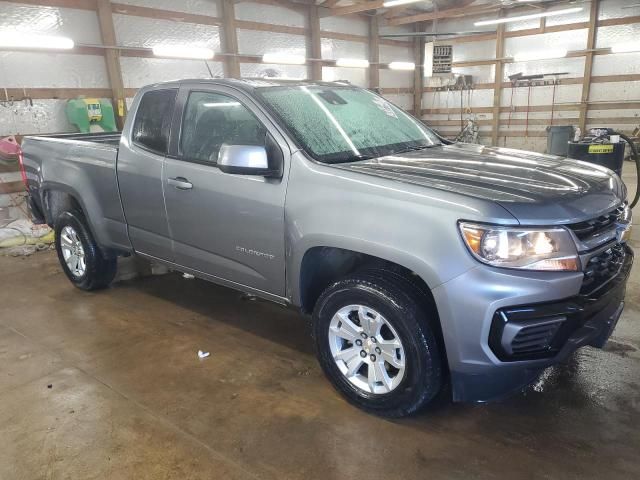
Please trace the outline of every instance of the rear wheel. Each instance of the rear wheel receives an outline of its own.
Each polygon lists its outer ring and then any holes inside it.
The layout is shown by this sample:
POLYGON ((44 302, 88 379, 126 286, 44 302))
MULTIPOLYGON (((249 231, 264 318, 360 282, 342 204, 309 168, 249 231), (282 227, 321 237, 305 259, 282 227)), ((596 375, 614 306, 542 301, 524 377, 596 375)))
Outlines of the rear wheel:
POLYGON ((436 333, 430 324, 424 301, 406 279, 395 275, 383 275, 379 272, 368 271, 352 275, 331 285, 321 296, 314 310, 314 335, 319 360, 324 371, 335 387, 352 403, 369 412, 388 417, 400 417, 414 413, 429 403, 442 388, 442 364, 436 333))
POLYGON ((107 258, 95 242, 87 226, 84 217, 79 212, 65 212, 58 217, 55 226, 55 245, 59 260, 64 272, 72 283, 79 288, 85 290, 93 290, 104 288, 110 284, 115 276, 117 268, 117 258, 107 258))

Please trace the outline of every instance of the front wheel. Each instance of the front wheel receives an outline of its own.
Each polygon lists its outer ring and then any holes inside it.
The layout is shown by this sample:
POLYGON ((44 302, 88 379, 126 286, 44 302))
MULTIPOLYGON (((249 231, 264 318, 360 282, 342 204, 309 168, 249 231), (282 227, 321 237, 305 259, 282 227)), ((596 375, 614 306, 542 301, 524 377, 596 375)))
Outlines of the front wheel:
POLYGON ((314 310, 314 334, 318 357, 323 370, 335 387, 352 403, 369 412, 388 417, 399 417, 412 414, 428 404, 442 388, 442 362, 436 334, 430 322, 424 300, 409 281, 398 276, 368 271, 353 275, 331 285, 320 297, 314 310))
POLYGON ((71 282, 77 287, 84 290, 94 290, 107 287, 111 283, 115 276, 117 268, 117 259, 105 257, 90 232, 82 215, 76 212, 64 212, 58 218, 55 225, 55 245, 59 260, 64 272, 71 282))

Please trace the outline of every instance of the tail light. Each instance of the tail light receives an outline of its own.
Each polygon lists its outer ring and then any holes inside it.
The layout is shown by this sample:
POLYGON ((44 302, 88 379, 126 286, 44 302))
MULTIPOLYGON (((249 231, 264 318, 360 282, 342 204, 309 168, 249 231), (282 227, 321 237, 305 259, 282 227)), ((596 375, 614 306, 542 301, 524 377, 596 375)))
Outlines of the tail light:
POLYGON ((26 188, 28 189, 28 186, 26 173, 24 165, 24 158, 23 153, 21 149, 19 149, 18 152, 18 158, 22 181, 26 188))

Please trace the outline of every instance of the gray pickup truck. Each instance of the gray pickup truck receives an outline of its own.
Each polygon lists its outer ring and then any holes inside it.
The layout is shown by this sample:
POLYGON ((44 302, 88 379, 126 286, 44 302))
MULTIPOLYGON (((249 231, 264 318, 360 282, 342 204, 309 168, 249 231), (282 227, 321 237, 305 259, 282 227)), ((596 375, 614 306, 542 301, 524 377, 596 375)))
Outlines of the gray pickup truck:
POLYGON ((368 411, 387 416, 409 415, 433 400, 439 392, 450 392, 455 401, 486 401, 499 398, 534 381, 546 367, 564 360, 581 345, 604 346, 621 313, 633 254, 627 243, 631 222, 624 183, 612 171, 583 162, 516 150, 446 142, 418 120, 372 92, 343 83, 289 83, 225 80, 188 80, 150 85, 137 93, 122 134, 54 135, 24 139, 22 161, 33 217, 54 227, 59 262, 72 283, 86 291, 106 287, 114 278, 118 256, 135 254, 173 269, 298 309, 311 316, 318 359, 331 383, 351 402, 368 411))

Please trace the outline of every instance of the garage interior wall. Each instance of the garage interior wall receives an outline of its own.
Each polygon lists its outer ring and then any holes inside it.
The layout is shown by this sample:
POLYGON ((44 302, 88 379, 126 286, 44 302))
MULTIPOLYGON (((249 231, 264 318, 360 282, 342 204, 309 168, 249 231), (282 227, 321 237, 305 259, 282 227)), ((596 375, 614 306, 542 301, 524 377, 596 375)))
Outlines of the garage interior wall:
MULTIPOLYGON (((594 49, 587 48, 592 12, 588 1, 580 13, 508 24, 502 33, 493 26, 486 27, 487 33, 443 41, 453 45, 453 73, 473 75, 474 88, 468 91, 436 91, 443 82, 441 77, 425 78, 421 101, 423 119, 448 137, 460 131, 461 120, 472 117, 480 124, 480 142, 544 152, 546 145, 546 127, 551 124, 553 86, 511 88, 507 76, 520 72, 526 74, 564 72, 555 89, 553 125, 579 125, 581 110, 586 114, 586 126, 610 126, 628 133, 637 125, 640 102, 640 53, 612 54, 606 49, 615 43, 636 41, 640 32, 640 19, 624 0, 600 0, 596 9, 594 49), (509 61, 514 54, 558 46, 570 50, 569 58, 523 62, 509 61), (589 55, 594 56, 590 75, 584 68, 589 55), (503 35, 503 53, 499 57, 497 36, 503 35), (581 102, 584 89, 591 87, 586 103, 581 102), (502 65, 502 79, 495 79, 497 66, 502 65)), ((212 61, 156 58, 146 49, 163 43, 209 47, 219 54, 232 51, 235 47, 225 48, 224 13, 218 0, 122 0, 110 3, 116 45, 120 48, 120 68, 128 103, 139 87, 149 83, 180 78, 200 78, 229 75, 228 58, 237 59, 240 77, 276 76, 294 78, 314 78, 313 61, 303 65, 263 64, 260 57, 265 53, 276 52, 312 57, 311 12, 315 7, 270 1, 236 2, 231 10, 237 43, 234 57, 218 55, 212 61)), ((103 0, 26 0, 22 2, 0 2, 0 28, 15 28, 72 38, 78 47, 68 52, 0 50, 0 124, 0 135, 73 131, 63 114, 66 100, 80 95, 112 98, 97 5, 103 0)), ((379 87, 383 95, 401 107, 413 111, 415 80, 413 71, 390 70, 387 64, 393 61, 413 62, 415 58, 414 41, 407 39, 379 39, 379 66, 379 85, 372 85, 369 69, 336 67, 333 61, 339 58, 372 59, 370 36, 372 11, 355 15, 327 16, 318 8, 322 80, 347 80, 362 87, 379 87)), ((482 31, 472 24, 479 19, 496 17, 494 13, 483 16, 448 18, 426 24, 410 24, 390 27, 380 18, 380 33, 408 32, 422 26, 429 31, 482 31)))
MULTIPOLYGON (((462 119, 472 116, 479 123, 479 142, 490 145, 494 139, 498 145, 541 152, 546 150, 546 129, 550 124, 553 104, 553 125, 579 125, 581 107, 586 114, 586 128, 607 126, 629 134, 640 124, 640 53, 611 54, 609 48, 616 44, 637 42, 640 35, 640 8, 629 8, 631 2, 624 0, 600 0, 594 7, 595 18, 591 18, 592 2, 581 2, 582 12, 504 24, 502 57, 497 57, 497 33, 474 35, 445 42, 453 46, 453 73, 473 76, 474 88, 463 93, 462 119), (554 103, 554 86, 512 87, 508 77, 521 72, 525 75, 560 73, 556 87, 554 103), (517 54, 542 51, 561 47, 569 51, 568 57, 515 63, 509 59, 517 54), (498 89, 499 122, 494 122, 494 91, 498 89), (503 74, 501 79, 495 79, 498 58, 502 58, 503 74), (588 46, 590 22, 594 25, 594 44, 592 49, 588 46), (590 74, 584 70, 589 54, 594 56, 590 74), (584 88, 589 89, 586 104, 581 104, 584 88), (493 129, 497 129, 497 138, 492 138, 493 129)), ((435 77, 428 79, 422 101, 424 120, 446 135, 454 135, 460 131, 460 92, 433 92, 441 82, 435 77)), ((474 22, 497 17, 495 13, 479 16, 439 20, 438 31, 496 31, 496 26, 474 26, 474 22)))
MULTIPOLYGON (((20 2, 0 2, 0 28, 15 28, 43 34, 65 36, 73 39, 77 47, 70 51, 18 51, 0 50, 0 98, 5 100, 0 108, 0 135, 45 133, 73 131, 65 116, 64 109, 67 99, 80 95, 112 98, 103 48, 91 48, 103 44, 95 0, 43 0, 20 2), (21 98, 33 98, 33 105, 21 98)), ((223 31, 220 4, 214 0, 190 0, 182 2, 167 0, 122 0, 111 5, 117 45, 124 48, 120 51, 121 72, 128 104, 138 88, 151 83, 182 78, 206 78, 225 75, 224 58, 215 57, 211 61, 180 59, 154 58, 150 53, 136 48, 167 44, 207 47, 222 53, 223 31)), ((262 3, 238 2, 234 7, 240 77, 273 76, 304 79, 312 78, 310 65, 282 65, 261 63, 261 55, 272 52, 309 56, 309 10, 303 5, 294 8, 262 3)), ((320 35, 322 59, 333 60, 340 58, 369 58, 369 18, 363 15, 320 17, 320 35)), ((412 108, 412 72, 387 70, 380 77, 380 86, 389 99, 404 108, 412 108)), ((339 68, 330 61, 323 63, 321 73, 323 80, 348 80, 358 86, 369 87, 368 68, 339 68)), ((400 40, 382 40, 380 58, 398 61, 411 61, 413 54, 412 43, 400 40)))

